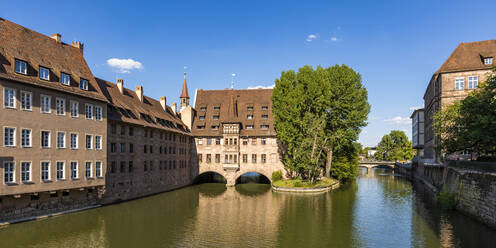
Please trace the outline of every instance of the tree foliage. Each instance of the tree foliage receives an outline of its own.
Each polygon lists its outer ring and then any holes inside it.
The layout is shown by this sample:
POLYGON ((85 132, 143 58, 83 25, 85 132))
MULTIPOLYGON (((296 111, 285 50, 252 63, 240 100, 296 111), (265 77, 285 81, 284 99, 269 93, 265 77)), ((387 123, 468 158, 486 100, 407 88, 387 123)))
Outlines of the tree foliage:
POLYGON ((494 154, 496 151, 496 77, 494 73, 488 76, 487 82, 482 82, 478 85, 478 89, 473 91, 464 99, 446 107, 434 114, 434 129, 439 139, 437 148, 438 152, 447 154, 466 150, 470 150, 474 153, 481 155, 494 154))
POLYGON ((396 161, 411 160, 415 155, 415 151, 412 147, 412 143, 411 142, 403 131, 393 130, 388 134, 384 135, 381 140, 377 146, 377 151, 375 157, 379 160, 392 161, 396 161))
POLYGON ((330 177, 333 154, 337 152, 336 156, 345 156, 340 154, 356 150, 344 149, 358 139, 358 135, 361 127, 365 126, 370 107, 367 100, 367 91, 362 85, 360 75, 345 65, 340 66, 336 65, 328 68, 318 67, 314 70, 311 66, 304 66, 296 72, 292 70, 282 72, 280 78, 276 79, 272 97, 273 105, 273 111, 276 133, 283 146, 283 160, 290 177, 301 177, 313 180, 324 172, 330 177))

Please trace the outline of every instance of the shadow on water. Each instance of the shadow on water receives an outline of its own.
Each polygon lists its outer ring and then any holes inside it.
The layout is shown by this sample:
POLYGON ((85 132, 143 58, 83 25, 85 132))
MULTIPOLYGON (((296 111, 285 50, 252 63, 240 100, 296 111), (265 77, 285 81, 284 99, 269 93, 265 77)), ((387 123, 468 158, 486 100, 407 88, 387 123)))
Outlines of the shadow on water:
POLYGON ((223 194, 226 190, 227 188, 225 183, 202 183, 204 184, 192 186, 199 191, 197 192, 203 196, 208 197, 216 197, 223 194))
POLYGON ((244 184, 239 184, 235 185, 235 187, 236 191, 242 195, 247 196, 257 196, 262 195, 267 193, 271 190, 271 186, 268 184, 247 183, 246 183, 244 184))

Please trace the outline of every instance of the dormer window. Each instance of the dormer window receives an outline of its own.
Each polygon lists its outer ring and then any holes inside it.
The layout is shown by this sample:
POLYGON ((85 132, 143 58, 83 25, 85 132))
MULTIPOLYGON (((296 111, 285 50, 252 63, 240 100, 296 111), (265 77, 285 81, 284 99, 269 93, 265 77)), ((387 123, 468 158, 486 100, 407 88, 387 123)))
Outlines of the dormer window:
POLYGON ((220 106, 214 106, 214 110, 220 110, 220 106))
POLYGON ((205 129, 205 126, 203 125, 199 126, 201 125, 197 126, 197 129, 201 130, 205 129))
POLYGON ((218 120, 219 119, 219 115, 214 115, 213 118, 214 120, 218 120))
POLYGON ((199 116, 199 120, 204 120, 205 118, 205 116, 199 116))
POLYGON ((16 58, 15 63, 15 72, 26 75, 27 73, 27 63, 25 61, 17 60, 16 58))
POLYGON ((70 75, 65 73, 61 73, 61 83, 64 85, 70 85, 70 75))
POLYGON ((206 107, 202 107, 201 106, 200 111, 206 111, 206 107))
POLYGON ((213 125, 211 126, 212 130, 218 130, 219 129, 219 125, 213 125))
POLYGON ((265 115, 265 114, 261 116, 263 120, 264 119, 268 119, 268 115, 265 115))
POLYGON ((268 106, 262 106, 262 110, 268 110, 268 106))
POLYGON ((247 115, 247 119, 249 120, 253 119, 253 115, 247 115))
POLYGON ((488 57, 484 58, 484 64, 487 65, 492 65, 493 63, 493 58, 491 57, 488 57))
POLYGON ((253 129, 254 126, 252 125, 247 125, 246 127, 247 131, 249 129, 253 129))
POLYGON ((40 74, 39 72, 40 79, 47 80, 47 81, 50 80, 50 69, 43 67, 40 66, 39 70, 40 74))
POLYGON ((253 110, 253 106, 248 106, 247 109, 248 111, 252 111, 253 110))
POLYGON ((260 128, 263 129, 268 129, 269 127, 269 125, 261 125, 260 128))
POLYGON ((84 90, 88 90, 88 81, 85 79, 81 79, 80 82, 80 89, 84 90))

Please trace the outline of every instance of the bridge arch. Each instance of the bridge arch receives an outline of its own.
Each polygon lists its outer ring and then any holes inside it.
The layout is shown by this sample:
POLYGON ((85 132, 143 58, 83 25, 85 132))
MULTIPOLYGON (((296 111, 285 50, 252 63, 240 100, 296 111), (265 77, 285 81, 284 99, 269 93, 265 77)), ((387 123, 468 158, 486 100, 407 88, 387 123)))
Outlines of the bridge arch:
POLYGON ((245 183, 254 182, 266 184, 270 184, 271 182, 270 178, 266 175, 257 171, 247 171, 249 172, 239 173, 238 173, 237 177, 236 175, 235 184, 241 184, 245 183))
POLYGON ((193 181, 193 184, 198 184, 211 182, 226 183, 227 185, 227 180, 225 176, 222 174, 218 172, 214 171, 205 171, 197 175, 193 181))

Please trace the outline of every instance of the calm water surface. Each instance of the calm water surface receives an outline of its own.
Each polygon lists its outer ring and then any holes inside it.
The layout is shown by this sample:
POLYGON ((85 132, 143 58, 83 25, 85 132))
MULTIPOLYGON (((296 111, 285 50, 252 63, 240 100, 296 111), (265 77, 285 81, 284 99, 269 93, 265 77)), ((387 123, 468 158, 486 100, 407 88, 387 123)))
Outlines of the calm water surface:
POLYGON ((378 169, 369 173, 363 170, 356 181, 332 192, 312 195, 307 195, 271 192, 269 185, 255 184, 244 184, 229 188, 222 184, 202 184, 134 201, 62 216, 0 228, 0 247, 211 247, 486 247, 496 247, 496 232, 460 214, 440 212, 429 200, 421 185, 413 185, 402 177, 378 169))

